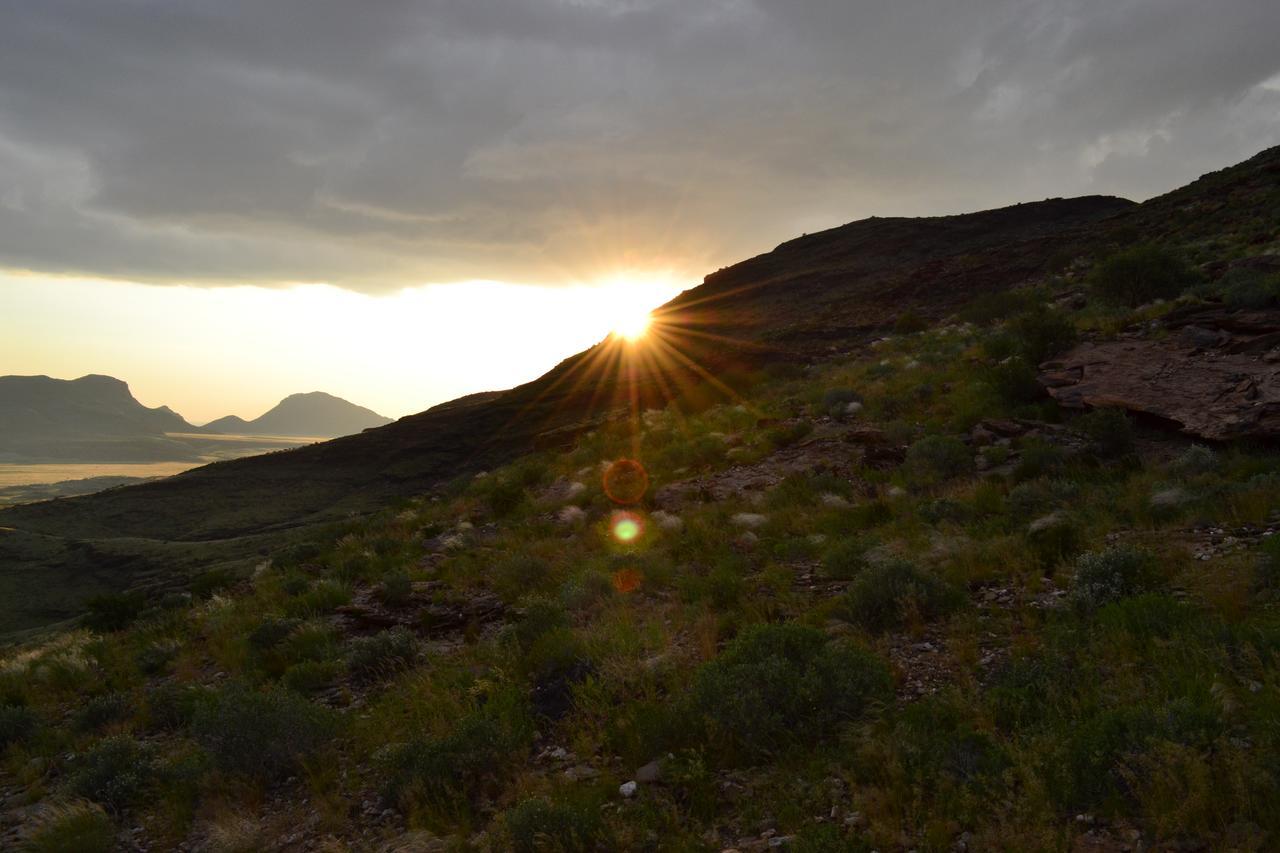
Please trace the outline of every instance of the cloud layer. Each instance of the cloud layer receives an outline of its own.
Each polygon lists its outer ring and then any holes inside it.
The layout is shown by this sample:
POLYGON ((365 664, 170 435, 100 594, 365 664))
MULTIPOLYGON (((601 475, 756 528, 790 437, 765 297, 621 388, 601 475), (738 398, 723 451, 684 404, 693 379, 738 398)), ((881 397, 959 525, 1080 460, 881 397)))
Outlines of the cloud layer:
POLYGON ((0 0, 0 266, 165 283, 326 282, 363 291, 477 278, 530 282, 582 281, 624 269, 669 270, 690 278, 794 235, 865 216, 954 212, 1028 199, 1096 192, 1144 198, 1280 142, 1280 2, 1266 0, 1012 0, 367 0, 0 0))

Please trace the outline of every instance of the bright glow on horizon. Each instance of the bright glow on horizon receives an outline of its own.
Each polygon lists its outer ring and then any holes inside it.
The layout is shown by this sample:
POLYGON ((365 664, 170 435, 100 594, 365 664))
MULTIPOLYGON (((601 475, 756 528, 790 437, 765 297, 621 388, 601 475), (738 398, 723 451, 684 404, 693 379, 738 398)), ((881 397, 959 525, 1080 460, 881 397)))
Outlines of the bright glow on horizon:
POLYGON ((620 317, 642 317, 684 289, 672 277, 629 274, 597 283, 550 287, 483 281, 417 287, 375 297, 316 283, 289 288, 156 286, 105 280, 0 273, 5 310, 0 313, 0 374, 44 374, 69 380, 90 373, 108 374, 126 381, 144 406, 167 405, 197 425, 227 414, 256 418, 288 394, 321 389, 391 417, 401 417, 472 392, 506 389, 538 377, 566 357, 593 345, 619 329, 620 317))
POLYGON ((647 310, 621 315, 614 322, 613 333, 633 343, 643 337, 648 330, 652 320, 651 315, 647 310))

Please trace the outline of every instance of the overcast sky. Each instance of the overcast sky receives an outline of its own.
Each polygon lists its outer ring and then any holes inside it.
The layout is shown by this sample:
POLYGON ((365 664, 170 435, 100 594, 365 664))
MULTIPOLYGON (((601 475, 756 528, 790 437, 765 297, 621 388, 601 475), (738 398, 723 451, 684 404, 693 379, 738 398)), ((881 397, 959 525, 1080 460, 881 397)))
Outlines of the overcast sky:
MULTIPOLYGON (((122 372, 155 403, 252 417, 287 392, 321 389, 400 415, 459 392, 530 378, 608 328, 608 300, 563 299, 603 280, 660 301, 715 269, 798 235, 870 215, 954 213, 1058 195, 1115 194, 1141 200, 1280 143, 1280 1, 1271 0, 216 0, 0 0, 0 300, 0 372, 122 372), (145 324, 212 310, 202 291, 235 284, 293 294, 282 301, 217 289, 217 317, 254 305, 264 337, 309 315, 333 318, 332 332, 288 351, 299 364, 366 359, 382 323, 411 305, 432 306, 432 323, 449 330, 447 350, 428 335, 380 399, 357 377, 333 389, 330 370, 310 381, 297 369, 272 385, 218 368, 227 347, 216 324, 181 341, 205 360, 155 352, 145 324), (538 340, 534 357, 520 334, 502 340, 520 370, 467 374, 491 346, 492 313, 517 308, 538 340), (372 328, 344 336, 342 300, 303 282, 379 299, 357 310, 372 328), (395 293, 449 284, 485 294, 393 302, 395 293), (478 279, 547 294, 506 300, 478 279), (94 329, 99 305, 111 306, 115 326, 94 329)), ((279 357, 279 341, 251 338, 236 343, 240 363, 279 357)))
POLYGON ((0 262, 7 267, 163 282, 327 282, 368 291, 478 278, 557 284, 650 265, 693 276, 802 232, 870 215, 954 212, 1053 195, 1108 193, 1143 199, 1280 141, 1280 2, 1271 0, 648 0, 0 0, 0 262))

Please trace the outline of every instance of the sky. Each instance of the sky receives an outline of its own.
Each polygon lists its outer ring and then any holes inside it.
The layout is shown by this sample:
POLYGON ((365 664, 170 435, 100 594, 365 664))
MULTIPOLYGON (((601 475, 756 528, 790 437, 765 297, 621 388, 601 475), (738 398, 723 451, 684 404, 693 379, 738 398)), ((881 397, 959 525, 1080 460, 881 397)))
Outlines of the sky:
POLYGON ((0 0, 0 373, 117 374, 149 405, 168 404, 195 422, 231 413, 253 418, 289 392, 323 389, 396 417, 470 391, 504 387, 533 377, 607 333, 620 314, 658 304, 716 269, 798 235, 867 216, 954 213, 1049 197, 1101 193, 1142 200, 1280 143, 1280 3, 1269 0, 561 0, 0 0))

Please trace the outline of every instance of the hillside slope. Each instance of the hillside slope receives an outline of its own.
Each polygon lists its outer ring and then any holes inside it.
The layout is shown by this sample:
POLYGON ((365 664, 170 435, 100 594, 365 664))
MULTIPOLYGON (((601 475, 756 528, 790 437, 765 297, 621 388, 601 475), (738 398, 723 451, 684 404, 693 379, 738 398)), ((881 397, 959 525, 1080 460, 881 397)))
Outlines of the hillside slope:
POLYGON ((99 581, 127 586, 134 576, 163 574, 149 543, 162 544, 171 561, 170 543, 221 561, 251 559, 264 536, 304 535, 308 528, 379 508, 396 499, 425 493, 456 476, 493 468, 535 448, 558 448, 632 405, 659 406, 674 398, 681 406, 729 381, 763 365, 805 364, 856 350, 910 314, 924 321, 945 317, 978 296, 1048 279, 1053 272, 1093 260, 1142 236, 1166 239, 1185 249, 1197 263, 1218 263, 1223 253, 1247 251, 1263 238, 1280 188, 1280 149, 1275 149, 1141 205, 1114 198, 1057 199, 965 215, 911 219, 869 219, 786 242, 770 252, 716 272, 656 312, 655 332, 631 349, 611 339, 566 360, 537 380, 509 391, 465 398, 366 432, 287 452, 209 465, 169 479, 103 494, 0 510, 0 526, 16 531, 0 538, 0 555, 14 575, 33 570, 74 585, 85 547, 111 552, 110 573, 99 581))

